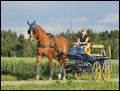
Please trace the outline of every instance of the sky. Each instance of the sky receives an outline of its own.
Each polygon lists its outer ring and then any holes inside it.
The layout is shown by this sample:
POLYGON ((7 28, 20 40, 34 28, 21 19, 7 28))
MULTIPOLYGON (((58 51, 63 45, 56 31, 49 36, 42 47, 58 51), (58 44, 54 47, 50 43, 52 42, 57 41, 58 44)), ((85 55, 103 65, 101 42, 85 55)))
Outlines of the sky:
POLYGON ((101 32, 106 30, 110 31, 113 29, 118 29, 119 31, 119 1, 1 1, 1 28, 2 30, 6 30, 11 29, 11 30, 16 32, 18 36, 21 33, 25 35, 26 39, 28 36, 27 31, 29 27, 27 23, 28 20, 31 23, 35 20, 37 24, 38 24, 47 32, 54 34, 58 34, 62 32, 66 32, 69 28, 72 31, 76 32, 80 30, 83 27, 89 28, 96 32, 101 32))

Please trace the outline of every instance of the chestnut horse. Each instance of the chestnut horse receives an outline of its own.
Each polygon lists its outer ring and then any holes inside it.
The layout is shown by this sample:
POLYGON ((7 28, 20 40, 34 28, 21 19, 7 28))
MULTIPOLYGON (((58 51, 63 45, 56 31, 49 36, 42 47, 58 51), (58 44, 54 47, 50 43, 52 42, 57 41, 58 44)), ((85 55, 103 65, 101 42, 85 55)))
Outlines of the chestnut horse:
POLYGON ((65 71, 64 66, 66 61, 67 55, 67 53, 69 49, 69 45, 68 41, 64 38, 60 36, 55 36, 53 37, 48 34, 37 24, 36 23, 34 19, 34 23, 32 23, 30 24, 27 20, 28 26, 29 24, 28 34, 29 34, 32 41, 35 39, 38 40, 38 44, 39 46, 37 50, 38 52, 37 59, 35 63, 35 74, 37 79, 39 79, 39 66, 38 66, 43 56, 46 56, 49 60, 50 77, 49 79, 52 80, 53 75, 52 70, 52 58, 54 58, 58 60, 59 60, 60 64, 61 64, 61 68, 59 73, 58 75, 58 79, 66 79, 65 76, 65 71))

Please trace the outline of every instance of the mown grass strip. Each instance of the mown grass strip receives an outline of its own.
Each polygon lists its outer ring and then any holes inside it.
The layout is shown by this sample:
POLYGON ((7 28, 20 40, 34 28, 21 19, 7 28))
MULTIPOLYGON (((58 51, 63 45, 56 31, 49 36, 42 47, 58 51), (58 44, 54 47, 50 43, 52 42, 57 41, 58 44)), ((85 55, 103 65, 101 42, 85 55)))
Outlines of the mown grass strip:
POLYGON ((56 83, 46 84, 34 84, 30 83, 26 84, 19 84, 9 85, 11 84, 7 85, 9 84, 5 85, 2 85, 1 88, 3 90, 114 90, 119 89, 119 82, 102 82, 104 81, 96 82, 77 82, 69 80, 69 81, 62 83, 58 81, 54 82, 56 83))

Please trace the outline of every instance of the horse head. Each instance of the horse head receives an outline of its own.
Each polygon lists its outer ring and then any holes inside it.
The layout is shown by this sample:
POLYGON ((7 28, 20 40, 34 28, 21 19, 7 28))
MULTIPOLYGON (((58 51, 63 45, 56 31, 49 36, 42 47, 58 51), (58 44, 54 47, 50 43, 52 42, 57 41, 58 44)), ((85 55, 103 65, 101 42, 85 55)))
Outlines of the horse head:
POLYGON ((30 24, 28 20, 27 22, 29 26, 28 33, 30 36, 31 41, 35 41, 34 40, 36 37, 35 31, 35 27, 36 23, 34 19, 34 22, 30 24))

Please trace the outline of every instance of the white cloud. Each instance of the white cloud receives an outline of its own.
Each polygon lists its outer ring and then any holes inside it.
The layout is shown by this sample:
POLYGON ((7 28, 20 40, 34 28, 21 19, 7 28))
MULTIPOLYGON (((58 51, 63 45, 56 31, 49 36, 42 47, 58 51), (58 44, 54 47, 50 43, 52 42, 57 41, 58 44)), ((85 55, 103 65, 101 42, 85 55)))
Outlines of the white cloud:
POLYGON ((45 31, 53 34, 58 34, 62 32, 65 32, 68 28, 69 27, 59 24, 46 24, 43 28, 45 31))
POLYGON ((29 36, 27 30, 28 32, 28 27, 17 27, 13 28, 13 31, 16 31, 18 35, 23 34, 25 35, 23 36, 27 39, 29 36))
POLYGON ((103 24, 101 23, 105 24, 108 24, 119 23, 119 15, 117 14, 111 14, 107 15, 102 19, 97 22, 103 24))
POLYGON ((66 32, 69 29, 71 30, 71 26, 72 26, 72 29, 74 32, 76 32, 80 30, 80 28, 82 28, 81 25, 83 26, 84 25, 87 26, 85 23, 87 23, 88 22, 88 19, 86 17, 78 17, 78 18, 74 18, 72 20, 69 20, 68 22, 62 23, 61 22, 56 22, 56 23, 49 23, 49 24, 47 24, 43 27, 46 30, 46 32, 49 32, 54 34, 58 34, 62 32, 66 32), (78 24, 81 24, 79 27, 78 24), (81 23, 82 23, 82 24, 81 23))

